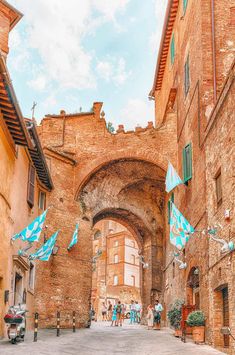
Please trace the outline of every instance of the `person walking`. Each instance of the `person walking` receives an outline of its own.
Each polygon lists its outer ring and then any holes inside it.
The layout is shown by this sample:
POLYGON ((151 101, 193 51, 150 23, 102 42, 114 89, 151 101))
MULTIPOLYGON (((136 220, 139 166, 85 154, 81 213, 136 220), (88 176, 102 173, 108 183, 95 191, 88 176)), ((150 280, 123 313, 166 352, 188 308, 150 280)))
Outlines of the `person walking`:
POLYGON ((122 304, 122 323, 124 323, 126 311, 126 305, 124 304, 122 304))
POLYGON ((102 306, 101 310, 102 314, 102 321, 107 321, 107 307, 105 303, 106 302, 102 302, 102 306))
POLYGON ((163 311, 163 307, 159 301, 160 300, 156 300, 155 302, 154 309, 154 328, 152 329, 159 330, 160 330, 161 320, 161 312, 163 311))
POLYGON ((135 320, 135 303, 132 299, 131 301, 130 308, 130 324, 134 324, 135 320))
POLYGON ((153 328, 154 314, 154 308, 150 303, 147 309, 147 323, 148 327, 147 329, 149 330, 153 328))
POLYGON ((107 316, 109 321, 113 320, 112 319, 112 313, 113 307, 111 302, 109 299, 108 304, 107 316))
POLYGON ((139 324, 141 319, 141 306, 138 302, 137 300, 135 303, 135 311, 136 315, 135 322, 139 324))
POLYGON ((117 306, 117 325, 123 326, 122 325, 122 306, 120 301, 119 299, 117 306))
POLYGON ((114 305, 112 312, 112 319, 111 326, 115 325, 115 326, 119 325, 117 323, 117 305, 114 305))

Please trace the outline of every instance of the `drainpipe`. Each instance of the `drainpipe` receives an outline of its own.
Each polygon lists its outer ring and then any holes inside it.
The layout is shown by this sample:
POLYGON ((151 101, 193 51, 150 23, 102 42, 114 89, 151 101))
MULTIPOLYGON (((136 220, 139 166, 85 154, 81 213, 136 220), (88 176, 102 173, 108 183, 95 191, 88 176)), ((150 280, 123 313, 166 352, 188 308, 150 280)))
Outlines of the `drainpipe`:
POLYGON ((211 0, 211 21, 212 39, 212 53, 213 71, 213 93, 214 103, 216 103, 217 97, 217 91, 216 72, 216 53, 215 34, 215 21, 214 0, 211 0))

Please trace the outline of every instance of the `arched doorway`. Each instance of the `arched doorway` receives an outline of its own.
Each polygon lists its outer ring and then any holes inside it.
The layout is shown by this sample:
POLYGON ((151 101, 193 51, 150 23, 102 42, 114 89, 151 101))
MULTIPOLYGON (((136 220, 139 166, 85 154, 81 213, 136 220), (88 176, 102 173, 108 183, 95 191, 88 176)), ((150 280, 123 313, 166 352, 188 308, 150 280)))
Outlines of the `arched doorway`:
MULTIPOLYGON (((141 291, 142 263, 140 263, 141 253, 138 243, 134 234, 123 225, 113 220, 104 219, 96 223, 93 241, 93 257, 92 280, 92 295, 91 299, 92 307, 95 312, 95 320, 102 320, 102 316, 103 302, 107 306, 116 304, 119 299, 122 303, 126 319, 130 314, 129 306, 132 300, 141 304, 141 291)), ((109 311, 105 319, 111 320, 111 315, 109 311)))
POLYGON ((186 291, 187 293, 186 297, 187 303, 188 305, 192 305, 195 306, 195 309, 198 310, 200 309, 200 290, 199 275, 199 268, 197 267, 192 267, 188 275, 186 291))

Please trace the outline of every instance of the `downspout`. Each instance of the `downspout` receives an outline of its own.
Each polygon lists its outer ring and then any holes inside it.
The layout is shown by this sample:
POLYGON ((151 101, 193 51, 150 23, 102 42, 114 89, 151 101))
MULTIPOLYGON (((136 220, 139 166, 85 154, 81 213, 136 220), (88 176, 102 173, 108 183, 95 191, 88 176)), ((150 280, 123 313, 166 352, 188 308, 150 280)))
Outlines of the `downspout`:
POLYGON ((216 53, 215 34, 215 15, 214 8, 215 8, 214 4, 214 0, 211 0, 211 21, 212 39, 212 53, 213 71, 213 92, 214 104, 216 103, 217 97, 217 89, 216 72, 216 53))

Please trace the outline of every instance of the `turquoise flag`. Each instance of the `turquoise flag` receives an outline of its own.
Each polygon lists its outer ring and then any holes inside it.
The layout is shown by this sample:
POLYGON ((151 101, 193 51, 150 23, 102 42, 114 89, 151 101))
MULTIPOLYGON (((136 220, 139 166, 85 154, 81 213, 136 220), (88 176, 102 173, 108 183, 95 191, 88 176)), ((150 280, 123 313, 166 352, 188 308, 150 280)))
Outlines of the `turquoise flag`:
POLYGON ((168 193, 172 190, 177 186, 180 184, 183 184, 183 182, 170 162, 168 163, 168 167, 165 184, 166 186, 166 192, 168 192, 168 193))
POLYGON ((37 251, 29 256, 30 261, 31 260, 35 260, 35 259, 43 261, 48 261, 51 255, 56 242, 57 236, 59 232, 58 230, 57 232, 52 235, 47 241, 47 242, 40 247, 37 251))
POLYGON ((194 233, 194 229, 185 218, 177 208, 173 202, 171 202, 171 206, 170 225, 170 241, 178 250, 182 250, 185 246, 188 240, 189 240, 190 234, 194 233))
POLYGON ((26 241, 30 243, 38 241, 40 237, 41 232, 43 227, 47 212, 47 210, 44 212, 39 216, 24 229, 19 233, 13 236, 11 239, 14 241, 17 239, 22 239, 20 240, 26 241))
POLYGON ((69 250, 67 251, 70 251, 72 247, 76 244, 77 244, 78 240, 78 234, 79 224, 76 224, 75 230, 73 234, 72 239, 67 249, 69 250))

